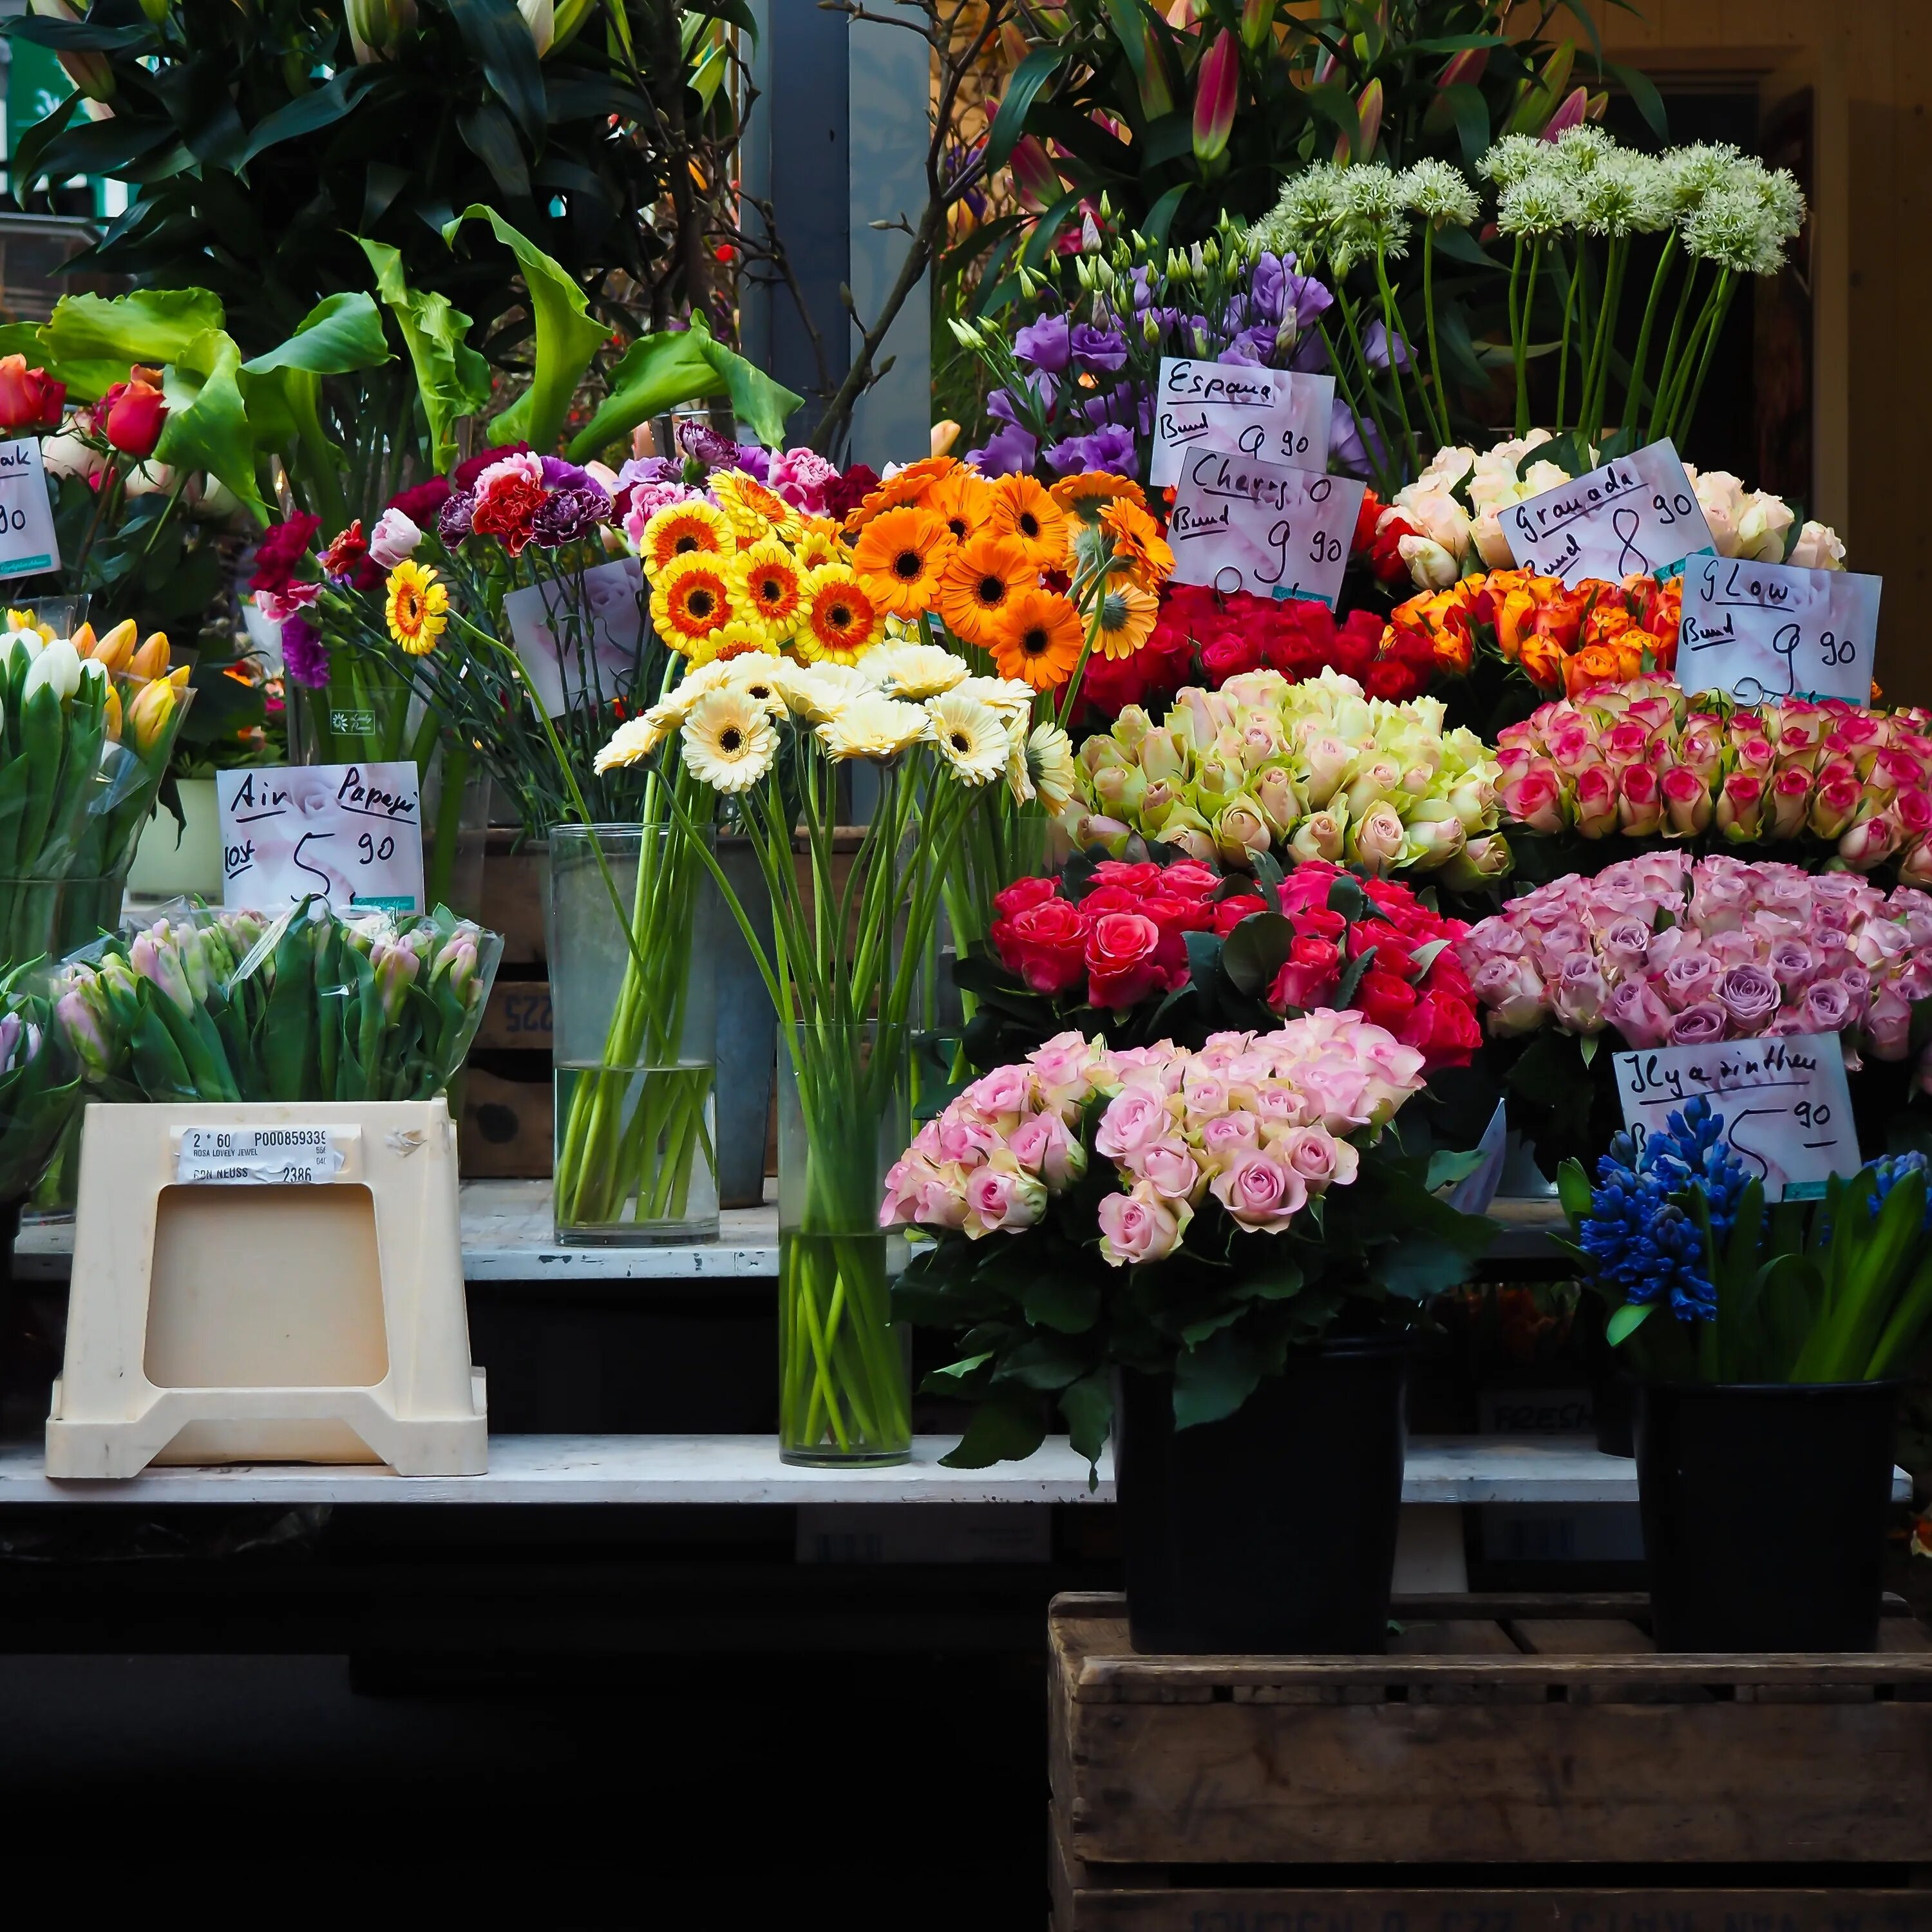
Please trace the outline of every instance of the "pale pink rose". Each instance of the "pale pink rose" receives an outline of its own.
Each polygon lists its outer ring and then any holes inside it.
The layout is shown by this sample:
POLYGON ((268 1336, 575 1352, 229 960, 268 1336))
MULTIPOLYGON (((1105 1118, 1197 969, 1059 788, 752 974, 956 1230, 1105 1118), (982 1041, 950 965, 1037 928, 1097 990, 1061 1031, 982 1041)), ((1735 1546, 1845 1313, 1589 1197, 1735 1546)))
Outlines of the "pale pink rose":
POLYGON ((977 1238, 988 1232, 1021 1230, 1036 1222, 1046 1204, 1046 1190, 1040 1182, 1025 1173, 988 1166, 976 1171, 968 1180, 966 1188, 967 1213, 962 1226, 969 1238, 977 1238))
POLYGON ((1164 1200, 1190 1199, 1202 1178, 1200 1167, 1184 1142, 1169 1138, 1143 1148, 1132 1159, 1132 1170, 1164 1200))
POLYGON ((998 1132, 989 1124, 956 1109, 950 1109, 939 1122, 938 1145, 940 1158, 970 1168, 981 1166, 1000 1144, 998 1132))
POLYGON ((1026 1171, 1040 1175, 1052 1192, 1059 1192, 1084 1174, 1086 1169, 1085 1148, 1057 1114, 1048 1112, 1033 1116, 1019 1124, 1008 1138, 1008 1148, 1026 1171))
POLYGON ((1096 1150, 1110 1160, 1121 1160, 1154 1143, 1166 1132, 1171 1119, 1160 1094, 1142 1086, 1127 1086, 1110 1102, 1102 1118, 1094 1139, 1096 1150))
POLYGON ((1307 1201, 1307 1183, 1286 1160, 1268 1151, 1256 1150, 1236 1156, 1210 1182, 1210 1190, 1238 1225, 1251 1232, 1274 1232, 1286 1227, 1307 1201))
POLYGON ((1207 1122, 1200 1132, 1203 1150, 1211 1162, 1218 1166, 1258 1146, 1260 1123, 1257 1114, 1239 1111, 1223 1114, 1207 1122))
POLYGON ((1473 988, 1489 1012, 1489 1029, 1497 1037, 1507 1037, 1535 1030, 1543 1022, 1547 1010, 1544 981, 1530 962, 1494 957, 1480 963, 1471 976, 1473 988))
POLYGON ((964 1089, 961 1098, 989 1118, 1027 1112, 1031 1103, 1030 1079, 1025 1066, 1010 1065, 997 1068, 964 1089))
POLYGON ((1210 1068, 1204 1068, 1198 1060, 1188 1066, 1183 1078, 1182 1095, 1190 1113, 1205 1116, 1224 1112, 1228 1103, 1229 1080, 1210 1068))
POLYGON ((1907 1055, 1911 1017, 1910 1005, 1894 987, 1881 987, 1872 1002, 1864 1024, 1864 1040, 1876 1058, 1886 1061, 1902 1060, 1907 1055))
POLYGON ((1096 1216, 1101 1234, 1100 1251, 1102 1258, 1110 1266, 1143 1264, 1162 1260, 1178 1246, 1192 1210, 1170 1203, 1138 1186, 1131 1193, 1107 1196, 1099 1204, 1096 1216))
POLYGON ((1650 986, 1638 979, 1624 980, 1612 989, 1605 1004, 1605 1018, 1631 1049, 1661 1045, 1667 1036, 1672 1016, 1669 1010, 1650 986))
POLYGON ((1604 1024, 1604 1003, 1606 995, 1606 985, 1595 962, 1587 955, 1578 955, 1566 962, 1562 974, 1551 984, 1550 994, 1555 1013, 1567 1031, 1589 1034, 1600 1030, 1604 1024))
POLYGON ((1274 1149, 1305 1182, 1312 1192, 1319 1192, 1332 1185, 1348 1185, 1354 1180, 1359 1166, 1359 1154, 1351 1142, 1336 1138, 1322 1126, 1312 1126, 1293 1130, 1276 1143, 1274 1149))

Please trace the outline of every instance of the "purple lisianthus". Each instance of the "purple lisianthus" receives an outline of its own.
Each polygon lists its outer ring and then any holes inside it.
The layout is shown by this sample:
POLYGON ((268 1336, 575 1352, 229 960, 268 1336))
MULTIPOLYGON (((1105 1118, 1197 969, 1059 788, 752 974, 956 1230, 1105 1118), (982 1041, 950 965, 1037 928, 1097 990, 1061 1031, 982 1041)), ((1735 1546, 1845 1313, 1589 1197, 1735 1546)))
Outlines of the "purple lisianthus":
POLYGON ((531 539, 543 548, 555 548, 586 539, 612 515, 612 501, 608 493, 586 477, 582 487, 556 489, 534 514, 531 539))
POLYGON ((1268 325, 1257 325, 1243 330, 1234 336, 1216 359, 1222 364, 1237 363, 1267 368, 1273 363, 1276 348, 1275 328, 1268 325))
POLYGON ((1087 457, 1088 439, 1083 436, 1069 436, 1046 448, 1042 458, 1057 477, 1082 472, 1089 467, 1087 457))
POLYGON ((329 682, 331 659, 319 628, 309 617, 299 613, 284 620, 280 628, 280 642, 285 668, 290 678, 297 684, 311 689, 324 689, 329 682))
POLYGON ((1018 330, 1012 340, 1015 356, 1033 368, 1055 376, 1066 372, 1072 352, 1071 332, 1064 316, 1047 316, 1018 330))
POLYGON ((473 493, 466 490, 454 493, 445 502, 439 512, 437 520, 438 535, 446 548, 454 548, 470 536, 476 500, 473 493))
POLYGON ((1040 448, 1036 437, 1016 424, 1009 422, 992 436, 982 448, 968 452, 966 461, 985 475, 993 476, 1030 472, 1040 448))
MULTIPOLYGON (((1376 369, 1387 368, 1389 364, 1389 335, 1383 322, 1372 322, 1364 335, 1364 354, 1368 365, 1376 369)), ((1412 365, 1408 345, 1399 332, 1394 339, 1396 367, 1405 370, 1412 365)))
POLYGON ((1349 406, 1339 398, 1331 404, 1330 464, 1342 473, 1364 478, 1372 474, 1382 446, 1382 438, 1373 424, 1365 422, 1359 424, 1349 406))
POLYGON ((1070 331, 1070 352, 1073 361, 1089 372, 1114 374, 1124 368, 1128 357, 1125 340, 1120 332, 1084 322, 1075 325, 1070 331))

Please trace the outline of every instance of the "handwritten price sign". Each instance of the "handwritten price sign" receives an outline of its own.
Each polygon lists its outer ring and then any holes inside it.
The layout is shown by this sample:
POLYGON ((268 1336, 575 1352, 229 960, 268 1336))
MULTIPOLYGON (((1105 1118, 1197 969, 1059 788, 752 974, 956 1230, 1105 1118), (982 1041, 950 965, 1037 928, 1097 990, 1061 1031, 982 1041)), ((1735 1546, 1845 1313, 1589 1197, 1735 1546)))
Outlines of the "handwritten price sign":
POLYGON ((224 857, 224 902, 226 907, 278 912, 310 894, 322 894, 340 911, 359 908, 419 913, 424 910, 419 784, 413 761, 368 764, 242 770, 217 772, 218 801, 224 857))
POLYGON ((1763 1180, 1766 1199, 1820 1198, 1830 1176, 1856 1173, 1860 1159, 1840 1041, 1834 1034, 1728 1042, 1707 1047, 1661 1048, 1616 1054, 1613 1064, 1625 1125, 1640 1137, 1661 1126, 1688 1100, 1702 1094, 1723 1118, 1724 1137, 1750 1174, 1763 1180))
POLYGON ((1715 558, 1699 562, 1686 573, 1680 634, 1679 676, 1687 690, 1724 690, 1750 704, 1801 694, 1867 703, 1870 698, 1882 579, 1874 576, 1715 558))
POLYGON ((0 580, 59 570, 62 564, 39 441, 28 438, 0 443, 0 580))
POLYGON ((1666 439, 1503 511, 1500 520, 1516 565, 1572 585, 1588 578, 1616 580, 1631 574, 1665 574, 1696 553, 1713 550, 1713 539, 1674 446, 1666 439))
POLYGON ((1172 487, 1180 481, 1186 454, 1197 448, 1216 449, 1281 465, 1322 472, 1328 466, 1334 386, 1333 376, 1166 357, 1162 361, 1156 397, 1150 481, 1156 488, 1172 487))
POLYGON ((1178 484, 1168 531, 1178 582, 1284 598, 1298 596, 1336 605, 1366 485, 1360 480, 1321 474, 1212 450, 1190 452, 1178 484))

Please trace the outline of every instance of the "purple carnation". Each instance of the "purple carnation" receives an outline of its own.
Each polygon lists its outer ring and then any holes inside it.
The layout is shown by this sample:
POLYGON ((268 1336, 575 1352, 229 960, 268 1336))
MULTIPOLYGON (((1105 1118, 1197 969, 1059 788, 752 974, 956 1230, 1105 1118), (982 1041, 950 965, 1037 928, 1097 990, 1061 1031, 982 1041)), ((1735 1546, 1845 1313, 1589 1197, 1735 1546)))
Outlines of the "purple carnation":
POLYGON ((694 418, 680 422, 676 433, 678 445, 687 456, 708 469, 737 466, 740 452, 735 442, 712 428, 708 423, 694 418))
POLYGON ((532 539, 542 548, 553 548, 584 540, 611 516, 612 504, 609 495, 598 485, 587 478, 583 486, 557 489, 536 511, 532 519, 532 539))
POLYGON ((445 502, 437 515, 438 534, 445 547, 454 549, 472 534, 472 520, 476 500, 473 492, 466 490, 453 493, 445 502))
POLYGON ((318 627, 306 616, 298 614, 284 620, 280 628, 280 642, 286 673, 295 683, 311 689, 326 688, 330 679, 330 658, 318 627))

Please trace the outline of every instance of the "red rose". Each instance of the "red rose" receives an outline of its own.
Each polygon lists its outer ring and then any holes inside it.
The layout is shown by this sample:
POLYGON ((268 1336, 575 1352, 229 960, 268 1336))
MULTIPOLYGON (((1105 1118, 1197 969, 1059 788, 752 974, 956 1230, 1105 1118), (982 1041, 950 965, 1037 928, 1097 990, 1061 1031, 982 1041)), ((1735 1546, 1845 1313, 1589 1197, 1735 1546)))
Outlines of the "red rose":
POLYGON ((1289 915, 1304 909, 1325 908, 1332 884, 1340 874, 1340 868, 1329 861, 1317 860, 1302 862, 1288 874, 1278 890, 1281 911, 1289 915))
POLYGON ((1210 929, 1213 922, 1212 908, 1203 900, 1184 898, 1156 892, 1143 898, 1136 909, 1156 923, 1164 936, 1210 929))
POLYGON ((1297 935, 1325 939, 1340 944, 1348 924, 1342 914, 1322 906, 1304 908, 1291 915, 1291 922, 1297 935))
POLYGON ((1351 556, 1357 556, 1371 548, 1375 538, 1377 523, 1385 506, 1372 488, 1365 490, 1351 541, 1351 556))
POLYGON ((1262 651, 1258 640, 1230 632, 1226 632, 1205 646, 1201 655, 1203 669, 1210 688, 1218 689, 1230 677, 1263 668, 1262 651))
POLYGON ((1439 952, 1420 982, 1424 992, 1473 1004, 1475 996, 1466 970, 1451 943, 1439 952))
POLYGON ((1016 880, 995 896, 993 902, 994 911, 1000 918, 1010 920, 1036 904, 1058 896, 1058 881, 1052 878, 1030 877, 1016 880))
POLYGON ((1426 994, 1396 1029, 1399 1039, 1424 1053, 1424 1072, 1467 1064, 1482 1042, 1482 1034, 1470 1002, 1439 992, 1426 994))
POLYGON ((1065 993, 1078 986, 1085 969, 1083 956, 1088 925, 1077 908, 1056 898, 1038 902, 994 931, 1003 962, 1020 975, 1031 991, 1052 997, 1065 993))
POLYGON ((1146 895, 1140 891, 1110 885, 1096 887, 1088 892, 1080 903, 1082 914, 1089 925, 1099 918, 1112 914, 1142 912, 1146 895))
POLYGON ((1196 860, 1181 860, 1169 864, 1160 874, 1160 891, 1169 896, 1195 899, 1208 898, 1220 886, 1220 878, 1210 867, 1196 860))
POLYGON ((24 354, 14 353, 0 358, 0 430, 8 432, 58 424, 64 403, 67 385, 50 379, 44 368, 28 369, 24 354))
POLYGON ((1373 966, 1362 978, 1352 1004, 1367 1020, 1400 1036, 1418 997, 1406 980, 1373 966))
POLYGON ((1257 914, 1265 913, 1270 909, 1264 900, 1253 894, 1237 894, 1214 903, 1210 909, 1213 916, 1213 931, 1225 940, 1243 920, 1257 914))
POLYGON ((1390 516, 1384 526, 1377 532, 1369 549, 1370 568, 1374 575, 1384 583, 1402 584, 1408 580, 1408 566, 1400 554, 1399 543, 1400 537, 1420 534, 1400 515, 1390 516))
POLYGON ((1342 964, 1340 947, 1329 940, 1298 936, 1292 942, 1289 955, 1269 990, 1266 1002, 1273 1012, 1282 1014, 1292 1009, 1311 1010, 1323 1004, 1340 978, 1342 964))
POLYGON ((1149 860, 1136 862, 1108 860, 1096 863, 1091 875, 1096 888, 1115 888, 1139 894, 1154 889, 1162 878, 1162 868, 1149 860))
POLYGON ((1400 703, 1422 694, 1426 682, 1403 663, 1385 658, 1370 665, 1362 682, 1367 697, 1400 703))
POLYGON ((1094 1004, 1118 1010, 1134 1005, 1161 986, 1162 934, 1154 920, 1136 912, 1108 912, 1095 921, 1087 937, 1084 957, 1089 976, 1089 997, 1094 1004))

